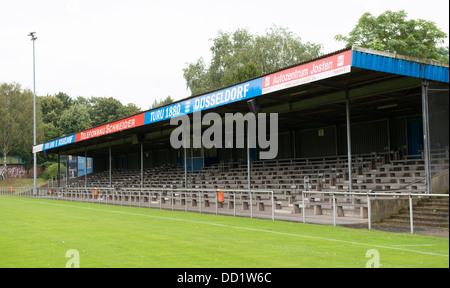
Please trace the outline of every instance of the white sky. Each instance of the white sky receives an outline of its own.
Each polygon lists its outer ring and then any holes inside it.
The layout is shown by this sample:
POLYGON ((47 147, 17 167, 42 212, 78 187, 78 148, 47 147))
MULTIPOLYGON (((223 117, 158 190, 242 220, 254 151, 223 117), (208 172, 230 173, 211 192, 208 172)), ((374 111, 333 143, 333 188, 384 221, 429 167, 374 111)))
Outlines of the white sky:
POLYGON ((387 10, 396 11, 404 9, 408 14, 409 19, 423 19, 433 21, 441 29, 449 35, 449 0, 429 0, 425 1, 409 0, 346 0, 328 1, 270 0, 248 1, 224 0, 220 1, 204 0, 122 0, 0 0, 0 82, 19 83, 25 88, 33 89, 32 43, 27 35, 32 31, 36 31, 36 95, 53 95, 61 91, 74 98, 78 96, 114 97, 124 104, 133 103, 145 110, 157 99, 165 98, 169 95, 176 100, 191 96, 185 85, 182 69, 202 56, 207 62, 210 57, 211 38, 215 37, 219 30, 233 32, 239 28, 247 28, 251 33, 262 35, 274 24, 288 29, 305 42, 312 42, 324 45, 324 54, 344 48, 344 43, 334 41, 335 34, 348 35, 364 12, 370 12, 376 16, 387 10))

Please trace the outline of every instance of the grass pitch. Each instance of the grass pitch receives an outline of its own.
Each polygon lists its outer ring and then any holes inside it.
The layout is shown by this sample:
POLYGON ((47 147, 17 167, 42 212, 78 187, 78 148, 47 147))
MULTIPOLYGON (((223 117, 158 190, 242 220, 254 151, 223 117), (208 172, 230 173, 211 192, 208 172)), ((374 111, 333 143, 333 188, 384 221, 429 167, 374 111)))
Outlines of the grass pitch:
POLYGON ((44 267, 65 268, 72 256, 67 253, 73 249, 79 253, 79 264, 80 268, 101 267, 164 267, 193 268, 198 267, 211 268, 215 267, 246 268, 319 267, 351 267, 364 268, 369 263, 379 263, 380 268, 403 267, 449 267, 449 239, 436 237, 353 229, 338 227, 224 216, 131 207, 4 196, 0 194, 0 267, 44 267))

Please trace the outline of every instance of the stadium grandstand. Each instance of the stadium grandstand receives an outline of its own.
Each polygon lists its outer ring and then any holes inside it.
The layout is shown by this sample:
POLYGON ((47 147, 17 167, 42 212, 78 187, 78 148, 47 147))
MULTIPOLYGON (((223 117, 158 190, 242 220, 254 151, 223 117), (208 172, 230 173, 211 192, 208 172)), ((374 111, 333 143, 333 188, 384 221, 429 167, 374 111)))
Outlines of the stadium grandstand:
MULTIPOLYGON (((367 221, 367 217, 387 217, 400 209, 380 203, 384 200, 398 203, 398 195, 448 193, 449 128, 449 68, 447 64, 354 47, 338 51, 224 88, 188 98, 114 122, 99 126, 35 146, 33 151, 57 154, 61 169, 69 169, 64 159, 71 157, 92 158, 93 173, 70 179, 59 179, 52 189, 39 188, 36 194, 41 197, 61 197, 71 200, 150 207, 299 221, 304 217, 318 220, 334 217, 334 221, 367 221), (170 119, 186 114, 192 122, 195 112, 215 112, 223 119, 227 113, 259 112, 268 114, 277 112, 277 134, 273 136, 267 128, 267 139, 276 137, 278 148, 274 159, 262 159, 260 152, 269 150, 246 143, 244 147, 228 148, 223 136, 219 147, 171 147, 170 136, 179 125, 171 125, 170 119), (367 194, 378 195, 379 203, 367 201, 367 194)), ((202 123, 201 132, 205 132, 209 126, 202 123)), ((190 144, 196 141, 197 135, 191 135, 190 144)))

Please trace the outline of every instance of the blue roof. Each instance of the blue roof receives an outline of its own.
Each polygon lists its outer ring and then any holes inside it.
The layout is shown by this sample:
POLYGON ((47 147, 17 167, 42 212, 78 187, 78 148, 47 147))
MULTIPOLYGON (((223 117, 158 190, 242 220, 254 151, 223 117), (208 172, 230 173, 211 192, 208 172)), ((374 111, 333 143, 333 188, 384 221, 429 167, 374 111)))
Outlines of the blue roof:
POLYGON ((449 83, 449 67, 441 63, 413 58, 388 53, 365 49, 357 47, 352 47, 352 67, 356 67, 366 69, 414 77, 427 80, 431 80, 449 83))

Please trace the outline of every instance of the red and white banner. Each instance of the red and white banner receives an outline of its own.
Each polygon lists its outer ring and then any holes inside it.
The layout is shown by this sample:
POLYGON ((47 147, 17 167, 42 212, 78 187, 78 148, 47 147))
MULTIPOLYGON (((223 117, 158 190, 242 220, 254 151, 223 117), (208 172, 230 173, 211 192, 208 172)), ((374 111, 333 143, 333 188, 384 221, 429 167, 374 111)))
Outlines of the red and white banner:
POLYGON ((350 50, 329 57, 288 69, 263 77, 263 85, 262 94, 264 94, 292 87, 320 80, 342 74, 349 73, 351 69, 351 61, 352 51, 350 50))
POLYGON ((144 125, 145 112, 144 113, 134 116, 101 126, 80 132, 76 134, 75 138, 75 142, 81 141, 113 133, 133 128, 144 125))

